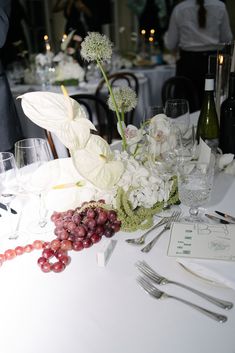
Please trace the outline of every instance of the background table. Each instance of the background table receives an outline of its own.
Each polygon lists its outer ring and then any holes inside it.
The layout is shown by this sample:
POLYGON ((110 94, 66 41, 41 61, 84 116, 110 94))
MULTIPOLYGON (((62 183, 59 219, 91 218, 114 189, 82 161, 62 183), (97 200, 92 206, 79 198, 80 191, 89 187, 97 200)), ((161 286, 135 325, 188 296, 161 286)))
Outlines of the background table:
MULTIPOLYGON (((167 285, 161 288, 169 293, 176 294, 207 308, 228 315, 228 321, 221 325, 189 307, 170 299, 156 300, 147 295, 136 283, 137 271, 134 264, 138 260, 145 260, 161 273, 212 295, 235 302, 235 291, 209 284, 188 273, 179 266, 175 259, 167 256, 169 235, 166 231, 149 254, 142 253, 138 247, 128 245, 125 241, 131 234, 120 232, 113 237, 118 242, 106 267, 97 267, 96 254, 101 243, 80 252, 71 252, 72 261, 65 271, 59 274, 41 272, 36 263, 41 251, 35 251, 4 263, 0 271, 1 294, 0 309, 1 316, 0 325, 0 352, 5 353, 40 353, 44 352, 57 353, 111 353, 190 353, 234 353, 235 341, 234 331, 235 323, 235 308, 227 312, 183 289, 172 285, 167 285)), ((234 177, 220 174, 217 178, 209 209, 216 209, 234 213, 235 184, 234 177)), ((36 213, 33 207, 28 217, 36 213)), ((235 271, 235 264, 231 263, 231 271, 235 271)), ((13 247, 14 242, 10 242, 8 247, 13 247)), ((0 252, 2 252, 2 242, 0 242, 0 252)), ((154 236, 155 230, 148 239, 154 236)), ((1 226, 3 221, 1 216, 0 221, 1 226)), ((142 232, 136 232, 133 237, 142 232)))

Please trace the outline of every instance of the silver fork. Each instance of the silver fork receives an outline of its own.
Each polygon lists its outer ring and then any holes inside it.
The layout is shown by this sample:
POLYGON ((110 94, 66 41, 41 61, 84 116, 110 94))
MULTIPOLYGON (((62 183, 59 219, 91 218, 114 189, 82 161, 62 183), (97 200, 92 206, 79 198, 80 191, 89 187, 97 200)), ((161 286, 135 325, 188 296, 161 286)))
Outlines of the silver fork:
POLYGON ((158 289, 147 279, 139 276, 137 279, 138 284, 145 290, 148 294, 157 299, 164 298, 171 298, 181 302, 199 311, 209 317, 221 323, 223 323, 227 321, 227 317, 221 314, 216 313, 197 305, 184 299, 183 298, 171 295, 158 289))
POLYGON ((195 294, 224 309, 230 309, 233 307, 233 303, 220 299, 214 297, 206 294, 198 290, 184 284, 166 278, 162 276, 157 273, 144 261, 139 261, 136 263, 136 267, 145 275, 151 280, 159 285, 162 285, 170 283, 170 284, 174 284, 181 287, 186 289, 189 290, 195 294))
POLYGON ((177 221, 181 213, 181 211, 174 211, 171 216, 166 223, 163 229, 148 243, 145 247, 141 249, 141 251, 146 253, 150 251, 153 247, 159 238, 165 231, 170 229, 171 223, 177 221))
POLYGON ((143 245, 148 234, 153 230, 162 225, 164 225, 171 216, 167 217, 165 217, 163 218, 151 228, 148 230, 143 234, 139 237, 138 238, 134 238, 126 239, 126 242, 130 244, 139 245, 143 245))

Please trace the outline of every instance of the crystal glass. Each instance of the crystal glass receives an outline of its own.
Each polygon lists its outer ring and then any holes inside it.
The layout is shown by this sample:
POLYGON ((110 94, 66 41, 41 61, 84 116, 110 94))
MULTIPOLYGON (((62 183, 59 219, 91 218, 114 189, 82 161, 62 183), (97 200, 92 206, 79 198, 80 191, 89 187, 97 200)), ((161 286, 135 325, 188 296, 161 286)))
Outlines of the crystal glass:
POLYGON ((191 162, 185 162, 180 165, 178 169, 178 186, 179 198, 182 204, 189 207, 189 215, 183 219, 188 222, 203 222, 202 218, 199 214, 199 207, 205 205, 209 201, 213 185, 214 173, 215 159, 213 154, 210 159, 210 163, 206 164, 203 163, 190 161, 191 162))
POLYGON ((149 106, 143 113, 143 117, 142 122, 143 127, 148 125, 150 121, 151 118, 159 114, 163 114, 164 113, 164 109, 162 105, 157 105, 153 106, 149 106))
POLYGON ((12 229, 12 216, 10 207, 11 203, 16 196, 17 192, 16 170, 16 166, 15 159, 13 154, 9 152, 0 152, 0 199, 2 203, 6 206, 8 214, 8 226, 10 230, 9 239, 15 239, 19 236, 17 231, 12 229))
POLYGON ((162 177, 168 179, 177 174, 177 165, 182 162, 182 158, 184 150, 182 143, 181 133, 178 127, 172 124, 165 130, 165 134, 160 130, 155 131, 154 129, 149 131, 149 136, 148 155, 150 167, 153 173, 158 174, 162 177))
POLYGON ((189 128, 190 124, 190 120, 189 105, 188 101, 185 99, 169 99, 166 101, 165 108, 165 113, 167 117, 171 119, 172 123, 176 125, 180 130, 183 138, 184 138, 184 136, 187 132, 189 128))
POLYGON ((37 196, 39 200, 39 218, 37 222, 30 225, 31 229, 29 230, 37 233, 41 233, 45 231, 45 227, 47 223, 46 214, 47 214, 44 201, 46 193, 50 187, 50 177, 45 172, 42 168, 47 162, 51 160, 51 156, 49 150, 46 140, 38 138, 30 138, 16 142, 15 147, 15 156, 16 162, 18 169, 18 178, 21 190, 26 193, 33 194, 37 196))

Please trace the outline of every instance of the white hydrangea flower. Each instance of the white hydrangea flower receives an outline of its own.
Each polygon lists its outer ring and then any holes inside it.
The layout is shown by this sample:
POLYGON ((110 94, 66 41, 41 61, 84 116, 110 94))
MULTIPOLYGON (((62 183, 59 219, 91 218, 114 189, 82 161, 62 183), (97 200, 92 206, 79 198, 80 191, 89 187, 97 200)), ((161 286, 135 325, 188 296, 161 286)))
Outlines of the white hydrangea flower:
POLYGON ((101 34, 97 32, 89 32, 82 43, 81 44, 81 56, 86 60, 89 62, 98 60, 98 61, 102 62, 106 62, 110 60, 112 55, 112 44, 110 40, 104 35, 101 34))
POLYGON ((84 80, 85 72, 83 68, 76 62, 73 61, 71 57, 71 60, 67 61, 62 61, 56 66, 55 71, 55 77, 56 81, 63 81, 73 79, 79 79, 77 80, 82 81, 84 80))
POLYGON ((134 208, 141 206, 148 208, 152 207, 156 202, 163 201, 167 201, 169 197, 173 182, 168 180, 163 180, 160 175, 152 175, 149 169, 141 164, 133 157, 128 156, 127 152, 121 152, 115 151, 115 160, 121 160, 124 164, 124 172, 118 182, 117 186, 122 187, 125 192, 129 192, 129 200, 134 208))
MULTIPOLYGON (((114 99, 115 99, 117 107, 119 112, 128 112, 135 108, 137 104, 137 98, 136 93, 132 88, 125 86, 123 87, 115 87, 113 90, 114 99)), ((114 103, 111 96, 109 96, 108 101, 108 105, 111 110, 116 111, 116 106, 115 108, 114 103)))

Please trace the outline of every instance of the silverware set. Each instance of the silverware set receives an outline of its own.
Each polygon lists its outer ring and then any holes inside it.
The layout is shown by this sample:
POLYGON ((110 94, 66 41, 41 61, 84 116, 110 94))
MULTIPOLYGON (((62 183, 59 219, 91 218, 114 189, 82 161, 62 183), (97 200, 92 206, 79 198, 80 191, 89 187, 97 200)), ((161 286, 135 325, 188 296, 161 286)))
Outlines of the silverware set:
POLYGON ((164 227, 161 232, 156 235, 145 247, 140 250, 143 252, 149 252, 155 244, 163 232, 170 229, 172 222, 176 221, 180 218, 181 211, 174 211, 171 216, 167 217, 163 217, 162 219, 146 232, 144 234, 137 238, 126 239, 126 242, 130 244, 137 245, 141 245, 145 244, 145 240, 148 235, 155 229, 163 225, 164 225, 164 227))
POLYGON ((188 290, 210 302, 219 307, 226 310, 230 310, 233 306, 233 303, 211 296, 191 287, 184 284, 167 278, 159 274, 154 270, 144 261, 137 261, 136 266, 140 272, 144 275, 144 277, 140 276, 137 279, 138 284, 150 295, 156 299, 165 298, 171 298, 181 302, 199 311, 209 317, 217 321, 222 323, 227 321, 227 317, 221 314, 213 312, 203 307, 199 306, 180 297, 174 296, 167 293, 158 289, 154 284, 160 285, 173 284, 181 287, 188 290))

